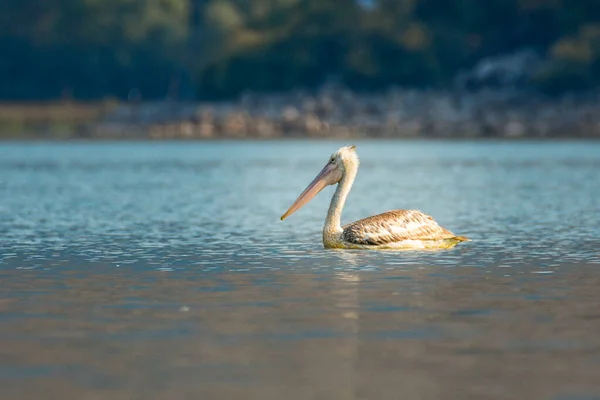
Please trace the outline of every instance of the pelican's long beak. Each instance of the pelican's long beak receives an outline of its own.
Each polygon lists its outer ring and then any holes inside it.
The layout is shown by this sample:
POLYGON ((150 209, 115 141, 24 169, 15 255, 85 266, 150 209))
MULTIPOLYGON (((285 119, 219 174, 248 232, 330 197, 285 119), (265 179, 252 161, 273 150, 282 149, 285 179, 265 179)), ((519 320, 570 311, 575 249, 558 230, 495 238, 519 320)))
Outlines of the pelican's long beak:
POLYGON ((340 172, 335 164, 327 164, 316 177, 299 196, 292 205, 281 218, 281 221, 298 210, 307 203, 326 186, 336 183, 339 179, 340 172))

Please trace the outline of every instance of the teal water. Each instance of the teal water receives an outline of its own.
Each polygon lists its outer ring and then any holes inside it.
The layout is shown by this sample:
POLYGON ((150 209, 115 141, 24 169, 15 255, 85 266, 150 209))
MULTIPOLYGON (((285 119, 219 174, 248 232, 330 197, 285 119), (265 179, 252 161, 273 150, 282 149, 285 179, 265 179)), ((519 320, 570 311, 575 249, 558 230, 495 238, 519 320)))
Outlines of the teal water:
POLYGON ((279 218, 343 142, 41 143, 3 143, 0 148, 0 389, 4 398, 177 399, 429 399, 600 398, 600 175, 600 142, 355 142, 362 165, 344 213, 344 223, 395 208, 421 209, 453 232, 473 239, 450 250, 438 252, 376 252, 323 250, 320 233, 333 188, 324 189, 311 203, 282 223, 279 218))

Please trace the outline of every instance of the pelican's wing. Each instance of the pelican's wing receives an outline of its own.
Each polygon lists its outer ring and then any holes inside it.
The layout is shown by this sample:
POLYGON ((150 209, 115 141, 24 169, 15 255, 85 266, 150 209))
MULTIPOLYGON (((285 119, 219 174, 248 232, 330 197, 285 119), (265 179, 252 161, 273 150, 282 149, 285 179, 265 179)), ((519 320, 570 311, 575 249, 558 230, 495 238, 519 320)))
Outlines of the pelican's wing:
POLYGON ((453 233, 439 226, 432 217, 417 210, 395 210, 356 221, 344 226, 343 231, 344 240, 350 243, 365 245, 381 245, 408 240, 432 240, 453 238, 457 237, 453 233))

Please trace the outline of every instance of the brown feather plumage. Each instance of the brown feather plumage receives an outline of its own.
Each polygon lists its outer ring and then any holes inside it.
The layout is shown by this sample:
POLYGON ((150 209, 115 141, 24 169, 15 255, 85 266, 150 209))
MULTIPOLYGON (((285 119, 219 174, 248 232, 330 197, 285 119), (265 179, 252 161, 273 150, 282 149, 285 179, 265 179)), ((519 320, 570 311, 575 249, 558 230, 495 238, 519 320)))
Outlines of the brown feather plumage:
POLYGON ((457 241, 461 241, 467 238, 458 237, 451 232, 439 226, 432 217, 417 210, 394 210, 357 221, 343 226, 343 236, 344 240, 350 243, 364 245, 383 245, 391 243, 400 242, 404 240, 426 240, 457 239, 457 241))

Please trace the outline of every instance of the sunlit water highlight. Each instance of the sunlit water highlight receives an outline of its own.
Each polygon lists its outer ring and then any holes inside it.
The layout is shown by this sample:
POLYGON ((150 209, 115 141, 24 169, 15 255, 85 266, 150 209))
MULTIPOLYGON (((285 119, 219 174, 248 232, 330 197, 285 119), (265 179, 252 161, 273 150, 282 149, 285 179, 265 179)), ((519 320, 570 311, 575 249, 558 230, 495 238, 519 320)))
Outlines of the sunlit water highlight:
POLYGON ((396 208, 419 209, 434 216, 442 226, 473 239, 450 250, 433 252, 376 252, 323 250, 320 232, 333 188, 324 190, 314 201, 282 223, 279 218, 337 148, 347 142, 207 143, 9 143, 0 145, 0 274, 3 295, 0 299, 0 388, 4 398, 109 398, 113 399, 216 398, 272 399, 525 398, 575 399, 600 397, 600 142, 357 142, 361 167, 342 219, 346 222, 396 208))

